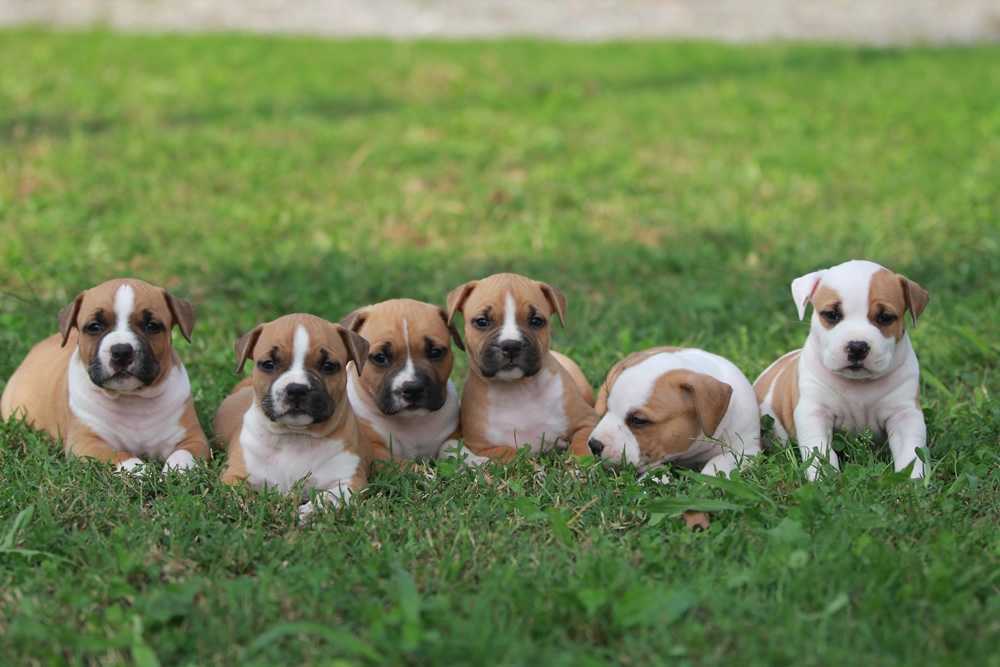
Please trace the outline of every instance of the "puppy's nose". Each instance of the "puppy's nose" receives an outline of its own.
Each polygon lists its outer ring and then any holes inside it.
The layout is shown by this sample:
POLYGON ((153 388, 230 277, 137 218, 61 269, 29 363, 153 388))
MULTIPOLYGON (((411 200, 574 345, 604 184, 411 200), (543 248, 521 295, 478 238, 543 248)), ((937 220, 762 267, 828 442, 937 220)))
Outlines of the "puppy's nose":
POLYGON ((297 404, 304 400, 309 393, 309 389, 308 385, 299 383, 291 383, 285 389, 286 398, 293 403, 297 404))
POLYGON ((861 361, 867 357, 869 350, 869 344, 864 341, 849 341, 846 347, 846 351, 849 359, 853 361, 861 361))
POLYGON ((123 366, 127 366, 134 358, 135 351, 131 345, 126 343, 118 343, 112 345, 110 349, 111 359, 113 363, 123 366))
POLYGON ((515 357, 523 348, 523 342, 520 340, 514 339, 512 340, 504 340, 500 342, 501 351, 508 357, 515 357))
POLYGON ((410 381, 403 383, 401 389, 401 394, 404 399, 411 401, 418 399, 423 396, 425 389, 424 383, 419 381, 410 381))
POLYGON ((603 451, 605 447, 603 443, 593 437, 588 440, 588 445, 591 451, 594 456, 599 457, 603 451))

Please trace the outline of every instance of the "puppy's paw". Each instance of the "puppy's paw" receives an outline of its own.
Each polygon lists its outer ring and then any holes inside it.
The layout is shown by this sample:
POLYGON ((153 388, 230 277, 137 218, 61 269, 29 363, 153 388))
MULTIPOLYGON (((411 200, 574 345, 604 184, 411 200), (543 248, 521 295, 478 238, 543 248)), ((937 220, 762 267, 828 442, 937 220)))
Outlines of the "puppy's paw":
POLYGON ((170 455, 166 460, 162 472, 166 473, 172 470, 183 472, 195 466, 197 461, 192 454, 184 450, 177 450, 170 455))
POLYGON ((145 474, 146 470, 144 466, 144 462, 138 457, 131 457, 133 458, 126 459, 116 464, 116 472, 124 472, 133 475, 145 474))
POLYGON ((320 512, 335 510, 348 504, 354 492, 348 487, 342 487, 335 490, 321 492, 316 494, 314 500, 307 502, 299 507, 299 518, 300 522, 305 522, 313 515, 320 512))

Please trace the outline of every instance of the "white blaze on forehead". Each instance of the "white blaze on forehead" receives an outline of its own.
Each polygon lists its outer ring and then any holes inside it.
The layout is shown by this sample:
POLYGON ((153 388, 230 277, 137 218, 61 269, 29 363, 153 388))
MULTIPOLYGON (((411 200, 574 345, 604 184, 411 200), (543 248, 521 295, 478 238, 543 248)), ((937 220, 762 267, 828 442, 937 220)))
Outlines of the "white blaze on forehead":
POLYGON ((404 339, 404 345, 406 350, 407 360, 403 370, 395 377, 392 383, 393 390, 401 390, 404 383, 413 381, 417 379, 408 337, 408 323, 404 317, 402 324, 404 339))
POLYGON ((308 377, 305 371, 305 362, 310 343, 309 334, 303 326, 299 325, 296 329, 293 339, 292 362, 288 369, 273 386, 271 391, 275 392, 275 398, 279 397, 276 393, 282 391, 290 384, 308 384, 308 377))
POLYGON ((504 315, 504 321, 499 336, 499 341, 518 340, 522 340, 523 336, 517 325, 516 317, 517 315, 517 307, 513 295, 508 291, 505 298, 504 315))
POLYGON ((131 286, 127 284, 122 284, 115 293, 114 302, 114 307, 116 319, 115 332, 129 332, 129 320, 134 309, 135 299, 135 293, 131 286))

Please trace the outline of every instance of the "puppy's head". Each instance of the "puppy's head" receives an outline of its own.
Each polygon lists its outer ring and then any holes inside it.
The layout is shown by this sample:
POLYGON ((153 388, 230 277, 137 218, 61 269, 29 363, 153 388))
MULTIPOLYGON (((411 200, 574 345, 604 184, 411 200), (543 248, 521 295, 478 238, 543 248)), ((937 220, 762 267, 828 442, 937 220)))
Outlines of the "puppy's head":
POLYGON ((465 338, 470 360, 470 368, 483 378, 510 381, 533 376, 540 371, 550 349, 551 339, 551 319, 555 315, 563 325, 567 301, 565 295, 559 290, 544 283, 506 272, 456 287, 447 297, 448 322, 453 324, 456 313, 462 312, 465 322, 465 338))
POLYGON ((454 361, 451 349, 451 341, 464 350, 462 339, 455 325, 448 323, 447 313, 438 306, 408 299, 394 299, 356 310, 341 320, 341 325, 365 338, 369 344, 368 361, 361 375, 361 384, 373 403, 383 414, 418 417, 440 409, 447 399, 447 388, 454 361))
POLYGON ((364 366, 369 346, 364 339, 340 326, 309 314, 292 314, 258 326, 238 340, 235 347, 239 365, 236 373, 241 373, 247 359, 255 361, 251 379, 259 407, 271 422, 298 429, 333 421, 348 408, 345 394, 347 362, 353 361, 359 374, 364 366))
POLYGON ((814 308, 809 336, 815 338, 819 346, 823 365, 829 370, 849 379, 871 379, 879 377, 891 368, 897 344, 905 335, 904 312, 909 311, 913 327, 929 301, 929 294, 915 282, 871 262, 854 260, 829 269, 812 272, 793 281, 792 290, 800 318, 804 317, 807 304, 811 302, 814 308))
POLYGON ((594 455, 614 464, 624 461, 633 464, 643 473, 672 461, 682 461, 697 439, 714 435, 727 412, 733 387, 711 376, 676 367, 667 355, 657 355, 635 366, 613 369, 598 401, 600 407, 606 406, 606 412, 592 434, 589 444, 594 455))
POLYGON ((109 281, 81 293, 59 312, 58 320, 63 346, 67 344, 72 328, 79 331, 78 354, 93 383, 106 389, 123 392, 134 391, 157 383, 168 374, 172 349, 171 329, 176 325, 188 343, 195 321, 195 309, 191 304, 170 294, 165 290, 136 279, 118 279, 109 281))

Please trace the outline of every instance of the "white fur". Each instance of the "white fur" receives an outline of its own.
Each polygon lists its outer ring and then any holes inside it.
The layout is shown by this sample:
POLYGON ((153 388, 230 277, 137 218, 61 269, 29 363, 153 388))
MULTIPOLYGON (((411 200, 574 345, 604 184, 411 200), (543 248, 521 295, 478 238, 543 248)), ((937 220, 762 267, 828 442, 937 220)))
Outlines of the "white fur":
POLYGON ((111 448, 141 457, 165 460, 184 437, 186 432, 181 422, 191 390, 187 372, 181 364, 167 369, 168 376, 157 385, 143 387, 127 392, 121 392, 100 388, 90 380, 85 363, 76 349, 70 359, 68 373, 69 407, 74 416, 86 425, 111 448))
POLYGON ((530 446, 532 455, 540 453, 543 438, 548 445, 554 445, 556 438, 563 438, 561 445, 564 449, 567 445, 564 438, 569 426, 563 406, 564 394, 563 378, 560 374, 544 368, 528 382, 489 382, 487 389, 487 399, 490 407, 489 422, 485 431, 485 438, 491 445, 520 448, 526 445, 530 446))
POLYGON ((449 380, 447 386, 447 397, 443 406, 437 411, 425 411, 418 415, 406 412, 401 412, 390 416, 370 407, 362 397, 363 388, 361 382, 353 368, 353 362, 349 362, 347 368, 348 381, 347 391, 350 402, 358 418, 368 421, 376 431, 390 444, 393 455, 400 458, 435 458, 441 453, 443 440, 457 429, 460 410, 458 394, 454 384, 449 380))
MULTIPOLYGON (((140 342, 138 337, 130 325, 130 318, 135 306, 135 294, 133 288, 127 284, 123 284, 116 290, 114 298, 115 328, 101 340, 97 353, 99 361, 109 375, 113 375, 115 371, 111 364, 111 346, 118 344, 129 344, 138 353, 140 342)), ((119 391, 131 391, 143 386, 142 381, 132 376, 114 377, 106 383, 107 388, 119 391)))
POLYGON ((286 399, 286 388, 292 384, 309 384, 309 378, 305 371, 305 360, 309 350, 310 340, 309 334, 303 326, 299 325, 296 329, 293 340, 293 358, 290 366, 272 385, 270 389, 272 404, 280 415, 279 421, 289 426, 301 428, 308 427, 313 421, 312 415, 304 414, 286 415, 282 413, 292 408, 292 404, 286 399))
POLYGON ((511 292, 507 292, 505 297, 504 316, 504 320, 498 338, 498 342, 511 341, 523 341, 524 337, 520 329, 517 324, 517 307, 514 297, 511 292))
POLYGON ((415 381, 417 377, 415 366, 413 362, 408 336, 408 324, 405 317, 402 322, 402 326, 404 337, 404 341, 407 357, 406 363, 403 370, 399 372, 393 380, 391 387, 394 392, 398 392, 402 391, 403 385, 408 382, 415 381))
POLYGON ((714 476, 719 471, 728 472, 740 466, 743 457, 759 452, 760 428, 758 404, 751 384, 739 369, 725 358, 697 349, 688 349, 679 351, 655 354, 622 372, 615 382, 607 399, 607 412, 591 435, 605 445, 602 457, 616 463, 624 457, 627 462, 637 465, 644 476, 649 469, 667 461, 644 461, 637 440, 625 421, 632 412, 640 411, 650 398, 656 381, 666 372, 683 369, 707 375, 729 385, 733 390, 728 409, 717 430, 693 441, 687 450, 671 456, 669 460, 696 464, 706 462, 702 473, 714 476))
MULTIPOLYGON (((924 477, 924 465, 915 452, 926 445, 926 429, 919 403, 919 365, 907 333, 898 341, 892 336, 886 336, 868 319, 871 279, 882 267, 871 262, 851 261, 830 269, 809 274, 793 282, 792 290, 801 318, 807 303, 818 286, 823 285, 835 290, 841 299, 843 318, 836 326, 826 330, 814 308, 809 335, 798 362, 800 398, 794 412, 797 439, 804 461, 816 454, 816 459, 807 471, 809 479, 817 478, 823 458, 838 468, 838 457, 831 447, 833 431, 844 429, 854 435, 871 428, 876 443, 888 440, 897 472, 914 462, 911 477, 924 477), (844 350, 848 341, 869 342, 869 351, 862 370, 843 370, 847 364, 844 350)), ((769 414, 770 400, 761 404, 764 414, 769 414)))

